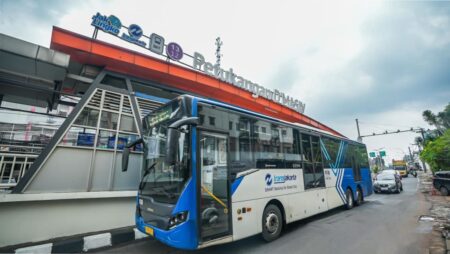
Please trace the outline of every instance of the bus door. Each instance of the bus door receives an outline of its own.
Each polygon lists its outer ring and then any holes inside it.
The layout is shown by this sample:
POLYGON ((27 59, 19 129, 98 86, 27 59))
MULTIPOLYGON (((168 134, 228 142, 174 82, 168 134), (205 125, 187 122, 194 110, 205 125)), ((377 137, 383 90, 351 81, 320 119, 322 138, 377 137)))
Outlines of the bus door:
POLYGON ((200 184, 200 197, 199 212, 201 225, 200 230, 201 241, 203 242, 211 240, 231 234, 230 225, 231 218, 230 207, 231 202, 230 198, 229 187, 230 182, 228 168, 228 139, 227 135, 203 131, 199 131, 199 148, 200 184))

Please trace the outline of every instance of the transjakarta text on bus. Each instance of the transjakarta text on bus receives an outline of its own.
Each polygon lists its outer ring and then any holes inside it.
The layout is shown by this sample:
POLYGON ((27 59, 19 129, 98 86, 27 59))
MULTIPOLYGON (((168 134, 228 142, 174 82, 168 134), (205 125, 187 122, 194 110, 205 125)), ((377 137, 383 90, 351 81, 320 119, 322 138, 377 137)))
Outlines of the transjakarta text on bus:
POLYGON ((229 105, 209 100, 183 95, 173 100, 144 118, 142 138, 129 145, 123 156, 123 170, 127 169, 130 148, 140 143, 144 143, 144 159, 142 177, 138 193, 135 220, 139 230, 170 246, 183 249, 196 249, 237 240, 260 233, 265 241, 277 239, 286 224, 344 205, 349 209, 362 203, 365 197, 372 194, 372 184, 365 145, 326 132, 284 122, 229 105))

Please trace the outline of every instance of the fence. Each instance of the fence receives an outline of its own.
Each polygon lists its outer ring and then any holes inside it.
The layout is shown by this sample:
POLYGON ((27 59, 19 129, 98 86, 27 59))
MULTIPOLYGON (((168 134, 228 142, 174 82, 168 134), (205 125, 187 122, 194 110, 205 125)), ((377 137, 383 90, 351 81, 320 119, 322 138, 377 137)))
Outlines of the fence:
POLYGON ((5 191, 13 188, 18 183, 25 173, 29 168, 37 157, 39 155, 31 154, 24 154, 4 153, 0 153, 0 190, 5 191))

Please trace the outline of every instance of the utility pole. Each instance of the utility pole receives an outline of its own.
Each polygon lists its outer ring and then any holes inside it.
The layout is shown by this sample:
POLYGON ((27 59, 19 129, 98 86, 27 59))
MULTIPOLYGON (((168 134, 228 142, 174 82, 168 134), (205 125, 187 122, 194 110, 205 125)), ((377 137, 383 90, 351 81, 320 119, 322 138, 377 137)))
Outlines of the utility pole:
POLYGON ((420 132, 422 137, 422 140, 425 141, 424 130, 423 128, 420 128, 420 132))
POLYGON ((409 146, 408 147, 409 153, 411 162, 415 163, 414 162, 414 160, 413 155, 409 146))
MULTIPOLYGON (((422 128, 420 128, 420 132, 422 137, 423 143, 425 142, 424 129, 422 128)), ((424 163, 423 159, 420 159, 421 160, 424 171, 425 172, 427 172, 427 168, 425 162, 424 163)), ((418 142, 419 154, 419 158, 420 158, 420 155, 422 151, 420 144, 418 142)))
POLYGON ((358 135, 357 140, 358 142, 362 142, 362 138, 360 134, 360 131, 358 119, 356 117, 355 122, 356 120, 356 124, 358 135))
POLYGON ((427 168, 425 162, 420 157, 421 152, 422 152, 421 146, 419 143, 417 144, 419 151, 419 157, 422 163, 422 166, 424 170, 424 172, 427 172, 427 168))

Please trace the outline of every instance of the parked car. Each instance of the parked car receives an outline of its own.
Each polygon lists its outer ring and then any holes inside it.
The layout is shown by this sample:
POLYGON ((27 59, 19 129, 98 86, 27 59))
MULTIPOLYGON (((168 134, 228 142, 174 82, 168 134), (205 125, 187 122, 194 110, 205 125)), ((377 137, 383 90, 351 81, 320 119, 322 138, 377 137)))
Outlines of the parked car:
POLYGON ((450 185, 450 171, 438 171, 440 172, 436 172, 433 178, 433 187, 440 191, 441 195, 443 195, 445 196, 449 195, 450 185))
POLYGON ((374 182, 373 188, 375 193, 386 192, 395 193, 399 193, 404 190, 403 189, 402 182, 399 174, 397 174, 389 172, 385 172, 383 171, 382 173, 378 174, 374 182))

